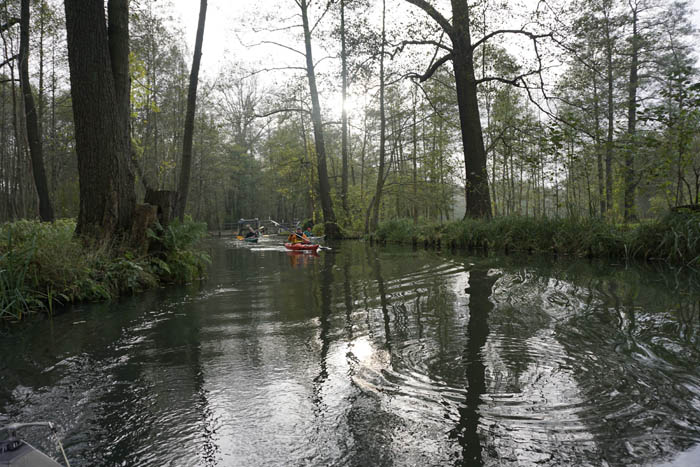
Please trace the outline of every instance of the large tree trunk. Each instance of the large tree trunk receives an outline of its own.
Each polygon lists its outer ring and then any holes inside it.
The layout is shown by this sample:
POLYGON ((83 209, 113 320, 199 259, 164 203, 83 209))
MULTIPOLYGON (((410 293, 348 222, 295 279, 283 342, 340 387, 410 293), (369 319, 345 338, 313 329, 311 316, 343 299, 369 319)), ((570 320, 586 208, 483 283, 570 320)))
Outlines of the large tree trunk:
POLYGON ((376 231, 378 225, 382 194, 383 189, 386 153, 386 123, 385 100, 385 75, 384 58, 386 38, 385 35, 385 8, 386 2, 384 0, 382 14, 382 31, 380 53, 380 99, 379 103, 380 109, 380 134, 379 161, 376 186, 373 207, 373 213, 370 227, 371 231, 376 231))
POLYGON ((632 54, 630 68, 628 110, 628 146, 625 153, 624 194, 624 218, 625 222, 633 221, 636 217, 635 210, 635 171, 634 164, 636 125, 637 102, 638 72, 639 38, 638 37, 638 18, 636 6, 632 10, 633 29, 631 42, 632 48, 632 54))
POLYGON ((491 206, 486 165, 486 155, 484 145, 478 104, 476 80, 474 70, 470 31, 469 8, 466 2, 462 0, 452 0, 453 24, 453 59, 458 100, 458 104, 463 145, 466 176, 465 194, 466 198, 466 210, 465 217, 491 218, 491 206))
POLYGON ((109 0, 109 10, 123 12, 110 20, 110 28, 113 33, 109 39, 105 18, 104 4, 102 0, 65 0, 67 38, 76 146, 80 187, 80 207, 76 233, 84 238, 100 242, 108 242, 129 231, 135 206, 134 178, 130 165, 128 122, 122 111, 124 104, 118 101, 118 95, 123 101, 130 94, 117 91, 116 83, 128 70, 118 68, 128 64, 128 34, 122 32, 128 30, 127 0, 109 0), (122 57, 110 58, 110 49, 118 54, 127 54, 126 60, 122 57), (110 40, 123 42, 110 47, 110 40))
POLYGON ((193 137, 196 102, 196 97, 201 56, 202 45, 207 5, 207 0, 201 0, 198 27, 196 35, 195 47, 188 92, 187 107, 185 118, 183 141, 183 148, 180 174, 177 193, 178 193, 174 216, 183 221, 189 188, 192 156, 193 137))
POLYGON ((28 65, 29 49, 29 36, 30 4, 29 0, 21 0, 20 38, 20 64, 19 68, 21 85, 23 93, 28 144, 35 184, 39 200, 39 212, 41 220, 45 222, 51 222, 55 219, 50 199, 46 174, 43 159, 43 149, 36 109, 29 79, 28 65))
POLYGON ((325 233, 328 238, 337 238, 340 234, 333 209, 327 170, 326 154, 322 124, 320 104, 316 83, 315 73, 311 45, 311 38, 307 8, 308 10, 307 0, 300 0, 299 4, 301 9, 305 44, 307 72, 309 87, 312 103, 312 119, 314 131, 315 147, 316 148, 320 195, 325 227, 325 233))

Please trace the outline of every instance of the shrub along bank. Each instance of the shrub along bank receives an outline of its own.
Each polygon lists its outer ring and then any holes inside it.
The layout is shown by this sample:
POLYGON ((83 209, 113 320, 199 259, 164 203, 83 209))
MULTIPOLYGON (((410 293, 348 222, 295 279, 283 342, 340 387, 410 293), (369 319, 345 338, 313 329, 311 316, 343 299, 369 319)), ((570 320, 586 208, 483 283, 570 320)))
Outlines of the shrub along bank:
POLYGON ((0 225, 0 321, 18 321, 29 314, 40 312, 52 313, 57 305, 86 300, 108 300, 123 294, 131 294, 164 283, 186 282, 202 275, 210 257, 195 246, 206 232, 206 224, 186 220, 182 223, 174 221, 168 227, 157 232, 149 231, 149 238, 160 245, 159 251, 144 255, 140 255, 130 250, 115 252, 105 247, 96 250, 88 248, 74 235, 75 220, 59 220, 53 223, 24 220, 0 225))
POLYGON ((469 219, 441 224, 415 225, 412 220, 402 219, 381 223, 370 239, 374 241, 424 245, 508 253, 512 251, 553 254, 577 257, 585 257, 654 260, 664 260, 674 264, 700 266, 700 212, 679 211, 670 213, 661 219, 632 227, 615 225, 594 219, 550 219, 519 217, 497 218, 489 221, 469 219))

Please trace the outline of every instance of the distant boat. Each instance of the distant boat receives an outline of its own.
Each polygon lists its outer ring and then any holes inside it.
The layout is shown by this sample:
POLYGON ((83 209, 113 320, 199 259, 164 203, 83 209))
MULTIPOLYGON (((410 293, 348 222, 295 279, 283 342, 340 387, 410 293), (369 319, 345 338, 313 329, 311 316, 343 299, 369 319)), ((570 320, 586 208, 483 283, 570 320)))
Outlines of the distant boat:
MULTIPOLYGON (((17 430, 27 427, 36 426, 43 426, 49 428, 55 437, 55 427, 49 422, 38 422, 34 423, 14 423, 0 428, 0 432, 4 431, 8 433, 9 437, 0 441, 0 466, 5 467, 18 467, 22 466, 41 467, 63 467, 59 463, 49 457, 39 450, 35 448, 27 442, 17 437, 17 430)), ((63 454, 66 466, 70 466, 62 447, 60 441, 56 438, 61 451, 63 454)))

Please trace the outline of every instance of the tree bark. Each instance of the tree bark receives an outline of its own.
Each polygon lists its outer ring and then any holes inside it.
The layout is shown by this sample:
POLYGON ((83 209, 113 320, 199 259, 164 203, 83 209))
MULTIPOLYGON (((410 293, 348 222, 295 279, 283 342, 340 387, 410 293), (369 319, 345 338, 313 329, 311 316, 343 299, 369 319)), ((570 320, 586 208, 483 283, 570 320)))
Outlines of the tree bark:
POLYGON ((299 5, 301 10, 305 45, 305 53, 307 73, 312 104, 312 118, 316 151, 319 182, 319 191, 324 219, 325 229, 325 233, 328 238, 336 238, 340 236, 333 207, 327 170, 327 161, 322 123, 320 103, 317 89, 311 43, 311 36, 308 18, 308 7, 307 0, 300 0, 299 5))
MULTIPOLYGON (((128 34, 108 34, 105 18, 104 4, 102 0, 66 0, 65 5, 68 52, 80 189, 80 207, 76 233, 86 239, 100 243, 112 241, 129 232, 135 205, 134 178, 130 165, 128 122, 121 111, 123 104, 119 102, 117 97, 126 98, 117 92, 116 82, 121 73, 129 73, 118 67, 128 65, 128 59, 111 61, 110 50, 128 51, 128 43, 110 47, 110 41, 128 41, 128 34)), ((118 14, 111 22, 111 27, 128 31, 128 24, 113 24, 120 21, 128 23, 128 15, 118 14)), ((116 3, 126 4, 127 0, 110 0, 110 9, 120 10, 116 3)))
POLYGON ((29 79, 28 63, 29 53, 29 38, 30 4, 29 0, 21 0, 20 39, 20 61, 19 65, 20 79, 23 95, 27 136, 30 156, 35 185, 39 200, 39 211, 40 219, 44 222, 52 222, 54 218, 53 208, 51 203, 43 157, 43 149, 36 109, 29 79))
POLYGON ((191 169, 194 124, 196 105, 196 97, 201 56, 203 37, 207 6, 207 0, 201 0, 198 25, 196 36, 194 55, 190 77, 183 138, 183 148, 180 174, 177 191, 178 195, 174 216, 183 221, 188 194, 191 169))

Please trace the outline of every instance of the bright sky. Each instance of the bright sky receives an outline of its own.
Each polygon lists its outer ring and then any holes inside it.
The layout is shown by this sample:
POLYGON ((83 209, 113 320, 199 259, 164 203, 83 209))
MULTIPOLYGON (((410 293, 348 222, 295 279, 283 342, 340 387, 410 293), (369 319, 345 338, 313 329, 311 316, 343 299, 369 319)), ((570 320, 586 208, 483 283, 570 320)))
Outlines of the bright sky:
MULTIPOLYGON (((202 69, 204 74, 208 77, 213 77, 224 63, 232 61, 248 62, 265 57, 269 54, 288 57, 291 53, 285 53, 280 49, 273 46, 246 47, 242 46, 240 40, 248 31, 242 21, 256 21, 270 13, 275 13, 279 10, 288 7, 296 9, 293 0, 261 0, 251 1, 209 0, 203 46, 202 69)), ((200 2, 195 0, 171 0, 176 11, 174 16, 179 17, 186 32, 186 39, 191 50, 193 49, 199 11, 200 2)), ((696 26, 700 30, 700 0, 690 0, 695 10, 693 18, 696 26)), ((302 44, 288 44, 297 47, 302 44)), ((378 4, 380 0, 372 0, 378 4)), ((406 4, 407 9, 412 7, 406 4)))

